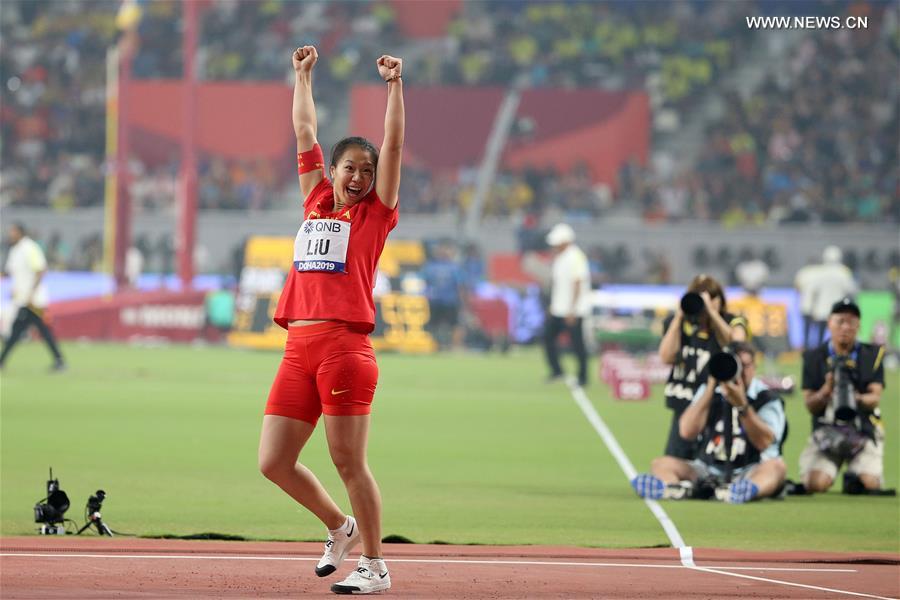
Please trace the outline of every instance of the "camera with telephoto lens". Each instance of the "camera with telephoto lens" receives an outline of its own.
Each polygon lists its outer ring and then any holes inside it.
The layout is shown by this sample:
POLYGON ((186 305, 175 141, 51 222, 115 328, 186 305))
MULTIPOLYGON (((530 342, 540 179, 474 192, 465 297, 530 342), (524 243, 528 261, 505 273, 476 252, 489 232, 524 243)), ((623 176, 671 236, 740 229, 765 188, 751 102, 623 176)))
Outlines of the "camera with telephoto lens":
POLYGON ((705 308, 705 304, 701 295, 695 292, 686 292, 680 300, 680 305, 683 313, 688 317, 697 317, 702 314, 705 308))
POLYGON ((855 363, 849 356, 838 356, 829 360, 833 377, 833 386, 830 407, 833 417, 819 421, 823 424, 813 431, 813 439, 820 451, 837 460, 850 460, 864 448, 868 437, 860 429, 859 416, 854 387, 855 363))
POLYGON ((737 355, 727 349, 722 350, 711 357, 708 364, 709 372, 713 378, 720 382, 736 380, 740 376, 742 365, 741 361, 737 355))
POLYGON ((849 425, 854 423, 858 415, 858 409, 856 399, 854 382, 855 362, 847 356, 836 356, 832 361, 833 387, 831 403, 834 414, 835 425, 849 425))

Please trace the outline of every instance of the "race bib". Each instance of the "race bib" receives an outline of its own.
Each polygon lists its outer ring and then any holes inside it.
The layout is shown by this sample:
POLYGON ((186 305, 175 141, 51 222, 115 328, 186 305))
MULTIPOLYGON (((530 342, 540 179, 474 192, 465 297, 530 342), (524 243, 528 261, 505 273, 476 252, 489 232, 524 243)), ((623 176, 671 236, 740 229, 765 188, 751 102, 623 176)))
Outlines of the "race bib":
POLYGON ((346 258, 348 249, 351 224, 349 222, 330 219, 307 219, 302 224, 295 239, 294 250, 294 268, 301 272, 311 271, 341 273, 346 273, 346 258))

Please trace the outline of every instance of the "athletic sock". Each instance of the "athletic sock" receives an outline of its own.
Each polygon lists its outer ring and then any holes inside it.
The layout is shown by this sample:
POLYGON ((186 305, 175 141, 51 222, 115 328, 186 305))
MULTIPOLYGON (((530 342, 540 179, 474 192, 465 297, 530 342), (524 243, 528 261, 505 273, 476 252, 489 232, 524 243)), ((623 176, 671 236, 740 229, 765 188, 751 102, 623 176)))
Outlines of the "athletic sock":
POLYGON ((339 528, 332 530, 329 529, 329 533, 333 535, 341 532, 345 532, 349 529, 350 517, 348 514, 343 524, 339 528))

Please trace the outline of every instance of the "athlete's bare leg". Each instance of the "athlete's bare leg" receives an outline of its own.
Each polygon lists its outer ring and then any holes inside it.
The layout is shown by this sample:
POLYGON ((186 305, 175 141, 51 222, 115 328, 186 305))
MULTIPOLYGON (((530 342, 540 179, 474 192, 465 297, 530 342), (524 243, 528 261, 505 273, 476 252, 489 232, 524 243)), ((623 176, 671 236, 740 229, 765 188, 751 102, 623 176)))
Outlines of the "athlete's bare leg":
POLYGON ((370 415, 348 416, 336 416, 324 415, 326 432, 330 454, 340 476, 344 482, 362 538, 363 554, 369 557, 381 557, 381 497, 379 489, 367 463, 367 446, 370 415))
POLYGON ((262 474, 272 481, 322 521, 328 529, 337 529, 343 525, 347 516, 336 504, 313 473, 298 461, 299 455, 314 430, 314 425, 301 420, 275 415, 264 415, 259 448, 259 467, 262 474))

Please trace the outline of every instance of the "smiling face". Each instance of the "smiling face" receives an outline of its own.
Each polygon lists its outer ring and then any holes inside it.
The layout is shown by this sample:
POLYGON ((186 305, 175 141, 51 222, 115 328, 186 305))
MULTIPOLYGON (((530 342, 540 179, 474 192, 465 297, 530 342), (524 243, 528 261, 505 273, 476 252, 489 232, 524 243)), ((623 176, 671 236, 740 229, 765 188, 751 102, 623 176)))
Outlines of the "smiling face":
POLYGON ((370 152, 359 146, 352 145, 347 147, 334 166, 330 166, 330 172, 333 183, 334 193, 336 201, 344 206, 348 207, 358 203, 370 190, 375 180, 375 162, 370 152))

